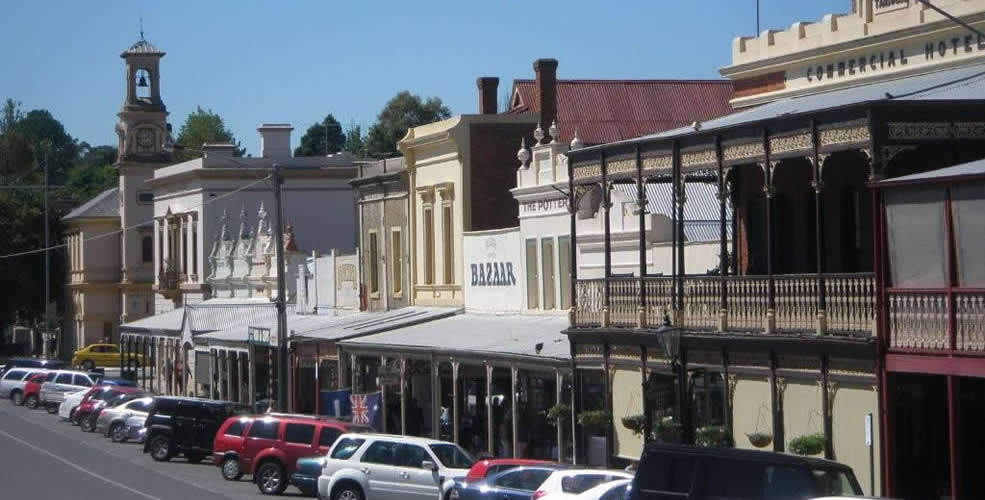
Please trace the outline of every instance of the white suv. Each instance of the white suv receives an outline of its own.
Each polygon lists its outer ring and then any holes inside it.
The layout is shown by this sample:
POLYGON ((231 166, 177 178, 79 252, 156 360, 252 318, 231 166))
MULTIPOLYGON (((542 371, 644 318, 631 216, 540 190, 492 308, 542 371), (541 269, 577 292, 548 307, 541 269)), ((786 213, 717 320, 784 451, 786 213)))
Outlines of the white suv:
POLYGON ((325 459, 321 475, 318 480, 318 498, 333 500, 436 500, 444 497, 445 492, 454 484, 453 478, 466 475, 473 462, 472 458, 455 443, 407 436, 374 434, 344 434, 338 438, 325 459))

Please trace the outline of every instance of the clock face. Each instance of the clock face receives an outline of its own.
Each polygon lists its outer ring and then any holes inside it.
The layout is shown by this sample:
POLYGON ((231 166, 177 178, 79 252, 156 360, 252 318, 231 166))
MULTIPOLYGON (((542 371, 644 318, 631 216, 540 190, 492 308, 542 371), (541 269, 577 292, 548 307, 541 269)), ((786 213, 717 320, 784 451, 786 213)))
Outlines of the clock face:
POLYGON ((150 129, 144 128, 138 130, 136 134, 136 143, 140 152, 152 152, 154 144, 154 132, 150 129))

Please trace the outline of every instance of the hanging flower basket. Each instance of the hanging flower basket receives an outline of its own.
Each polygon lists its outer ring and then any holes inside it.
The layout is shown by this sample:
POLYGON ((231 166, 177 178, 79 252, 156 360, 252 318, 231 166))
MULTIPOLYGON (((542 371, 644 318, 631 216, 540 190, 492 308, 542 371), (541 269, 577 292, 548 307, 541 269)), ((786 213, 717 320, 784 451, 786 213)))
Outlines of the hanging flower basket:
POLYGON ((587 410, 589 411, 584 411, 578 414, 577 419, 578 424, 587 427, 603 427, 608 425, 611 421, 611 414, 605 410, 587 410))
POLYGON ((734 446, 734 442, 731 433, 725 428, 721 426, 708 426, 697 428, 695 436, 695 444, 700 446, 717 447, 730 447, 734 446))
POLYGON ((758 448, 764 448, 768 446, 772 443, 773 438, 771 434, 761 433, 756 432, 752 433, 747 433, 746 435, 750 443, 754 446, 758 448))
POLYGON ((674 422, 671 417, 665 417, 656 422, 653 437, 660 442, 669 443, 679 443, 681 440, 682 429, 681 425, 674 422))
POLYGON ((789 444, 790 451, 798 455, 808 456, 821 454, 824 450, 825 441, 824 434, 816 433, 797 437, 791 440, 789 444))
POLYGON ((634 435, 639 436, 643 434, 646 423, 646 419, 644 415, 641 414, 637 415, 633 415, 622 417, 621 422, 624 427, 632 431, 634 435))

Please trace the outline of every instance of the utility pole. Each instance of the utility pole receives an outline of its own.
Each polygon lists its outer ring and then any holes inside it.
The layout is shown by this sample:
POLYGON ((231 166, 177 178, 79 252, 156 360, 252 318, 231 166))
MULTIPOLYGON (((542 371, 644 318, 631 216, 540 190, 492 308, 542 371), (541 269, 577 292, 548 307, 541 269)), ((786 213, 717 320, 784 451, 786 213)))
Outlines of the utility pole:
POLYGON ((276 399, 277 409, 284 412, 288 411, 288 360, 286 302, 286 275, 283 218, 281 199, 282 185, 283 181, 280 165, 275 163, 273 167, 273 181, 275 220, 275 233, 277 276, 277 298, 276 302, 277 314, 277 395, 276 399))
POLYGON ((47 250, 50 246, 49 209, 49 192, 48 157, 47 148, 42 152, 43 174, 43 181, 44 219, 43 225, 44 235, 44 271, 44 318, 43 322, 42 347, 43 357, 46 358, 52 357, 49 351, 50 302, 50 250, 47 250))

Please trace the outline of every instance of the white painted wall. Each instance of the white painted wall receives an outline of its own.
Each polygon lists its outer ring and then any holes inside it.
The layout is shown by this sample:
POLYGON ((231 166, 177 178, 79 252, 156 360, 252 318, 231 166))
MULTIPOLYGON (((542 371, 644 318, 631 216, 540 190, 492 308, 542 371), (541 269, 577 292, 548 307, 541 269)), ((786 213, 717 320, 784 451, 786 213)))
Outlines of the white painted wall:
POLYGON ((504 229, 464 233, 463 237, 465 306, 467 310, 494 312, 519 312, 523 306, 526 280, 523 265, 523 248, 519 228, 504 229))

